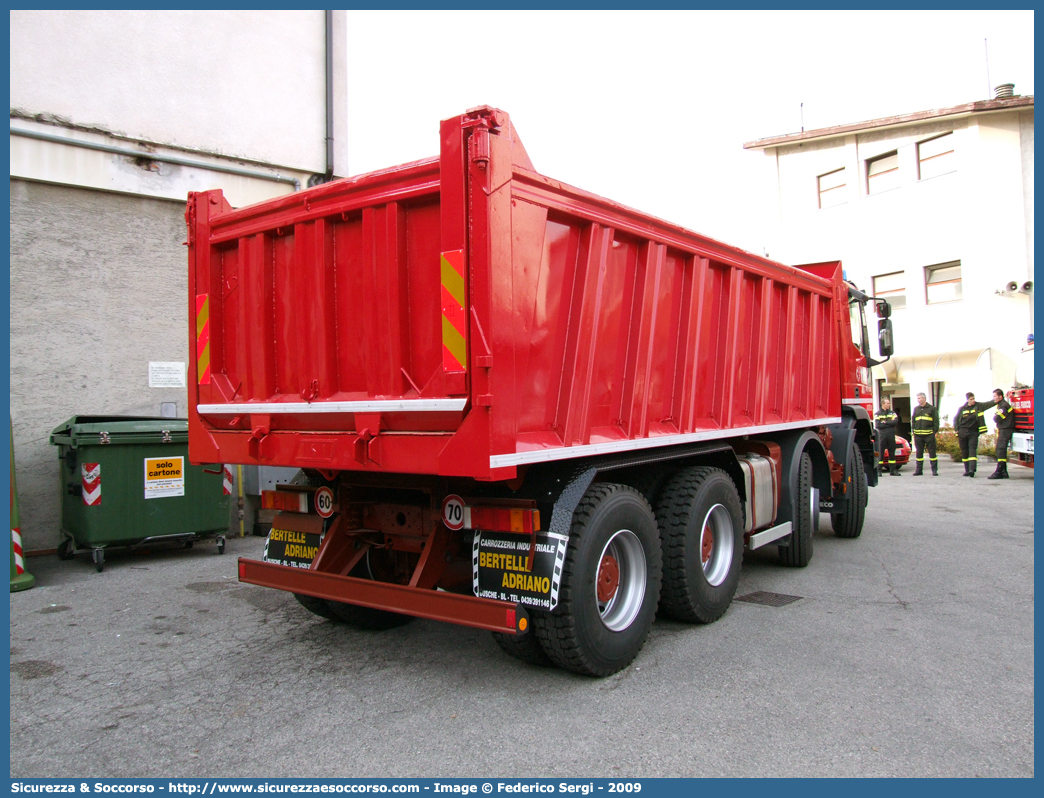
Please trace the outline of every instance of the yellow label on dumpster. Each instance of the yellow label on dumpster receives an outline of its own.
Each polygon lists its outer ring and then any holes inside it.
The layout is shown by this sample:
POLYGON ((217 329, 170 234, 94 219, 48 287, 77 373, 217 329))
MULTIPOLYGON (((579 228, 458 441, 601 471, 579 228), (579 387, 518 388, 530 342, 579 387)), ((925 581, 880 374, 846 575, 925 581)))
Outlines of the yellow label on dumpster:
POLYGON ((163 497, 184 496, 184 457, 144 458, 144 499, 150 499, 163 497))

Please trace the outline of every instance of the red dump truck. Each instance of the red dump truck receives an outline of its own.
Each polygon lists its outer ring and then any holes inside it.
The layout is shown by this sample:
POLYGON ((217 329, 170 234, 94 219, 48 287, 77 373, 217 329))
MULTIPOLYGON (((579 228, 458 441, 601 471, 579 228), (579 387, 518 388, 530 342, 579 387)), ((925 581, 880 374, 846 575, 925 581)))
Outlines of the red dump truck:
POLYGON ((839 262, 792 267, 748 253, 543 176, 535 170, 506 112, 484 106, 442 122, 440 156, 328 184, 236 210, 216 191, 191 194, 187 206, 191 340, 190 455, 192 461, 299 467, 303 477, 264 495, 264 505, 279 510, 262 560, 240 559, 239 580, 288 591, 317 616, 383 629, 418 616, 492 630, 500 647, 517 658, 599 676, 619 671, 638 655, 656 613, 700 624, 725 613, 736 591, 744 550, 773 544, 785 565, 804 567, 812 556, 814 519, 828 511, 838 537, 860 535, 869 486, 877 482, 866 305, 877 305, 881 352, 890 354, 889 307, 845 282, 839 262))

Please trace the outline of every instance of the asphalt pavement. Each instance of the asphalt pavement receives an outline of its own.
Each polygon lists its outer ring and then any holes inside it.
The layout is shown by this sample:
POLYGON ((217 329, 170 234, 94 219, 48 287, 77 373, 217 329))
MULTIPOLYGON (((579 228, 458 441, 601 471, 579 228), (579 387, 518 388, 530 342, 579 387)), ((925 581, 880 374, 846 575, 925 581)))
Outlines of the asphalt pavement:
POLYGON ((504 655, 486 632, 421 620, 387 632, 358 632, 307 613, 289 594, 238 583, 236 557, 261 557, 263 538, 231 539, 220 557, 213 545, 109 553, 101 575, 83 554, 65 563, 52 556, 27 560, 38 587, 11 595, 11 776, 16 777, 360 777, 949 776, 1034 776, 1033 573, 1033 471, 1013 466, 1008 481, 988 481, 990 462, 975 480, 961 478, 961 466, 945 460, 939 477, 885 476, 872 491, 862 538, 836 539, 824 515, 809 567, 791 570, 778 564, 773 546, 745 557, 738 596, 760 591, 801 597, 781 607, 736 601, 719 622, 702 627, 658 620, 636 662, 614 677, 599 680, 525 665, 504 655))

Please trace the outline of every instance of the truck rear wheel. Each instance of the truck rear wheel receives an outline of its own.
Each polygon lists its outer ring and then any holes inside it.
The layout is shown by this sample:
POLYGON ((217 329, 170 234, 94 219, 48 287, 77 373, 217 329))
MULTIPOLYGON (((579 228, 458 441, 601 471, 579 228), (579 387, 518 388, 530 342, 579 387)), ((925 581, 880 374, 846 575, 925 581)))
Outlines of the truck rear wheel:
POLYGON ((504 652, 517 659, 528 664, 538 666, 550 666, 554 664, 541 645, 534 632, 531 631, 522 635, 511 635, 503 633, 493 632, 492 635, 496 643, 504 652))
POLYGON ((675 472, 670 467, 660 466, 644 466, 625 483, 632 486, 644 496, 651 507, 655 507, 664 488, 675 472))
POLYGON ((294 597, 301 606, 316 615, 328 620, 338 620, 338 616, 334 612, 329 606, 326 600, 302 594, 294 594, 294 597))
POLYGON ((856 538, 860 536, 864 521, 868 495, 868 487, 861 455, 859 448, 854 443, 849 452, 851 481, 844 496, 842 512, 833 514, 831 518, 831 524, 836 536, 840 538, 856 538))
POLYGON ((727 611, 737 589, 742 562, 743 542, 742 510, 735 484, 725 472, 717 468, 695 467, 680 472, 663 489, 656 515, 662 538, 663 570, 663 587, 660 599, 660 609, 666 615, 681 621, 707 623, 715 621, 727 611))
POLYGON ((792 567, 806 567, 813 554, 812 467, 811 457, 804 451, 800 456, 796 494, 792 498, 794 513, 789 545, 778 546, 780 558, 785 565, 792 567))
MULTIPOLYGON (((344 602, 328 601, 327 605, 338 619, 355 628, 373 631, 382 631, 402 626, 413 620, 413 616, 353 604, 344 602)), ((366 557, 362 559, 350 572, 348 576, 373 580, 373 576, 369 563, 369 551, 366 557)))
POLYGON ((330 601, 328 603, 338 619, 355 628, 372 631, 382 631, 402 626, 413 620, 412 616, 347 603, 330 601))
POLYGON ((578 673, 595 676, 608 676, 626 667, 643 647, 655 615, 661 580, 661 550, 655 518, 645 498, 634 488, 619 484, 597 483, 589 487, 573 515, 568 551, 564 562, 557 609, 534 617, 534 626, 543 649, 555 664, 578 673))

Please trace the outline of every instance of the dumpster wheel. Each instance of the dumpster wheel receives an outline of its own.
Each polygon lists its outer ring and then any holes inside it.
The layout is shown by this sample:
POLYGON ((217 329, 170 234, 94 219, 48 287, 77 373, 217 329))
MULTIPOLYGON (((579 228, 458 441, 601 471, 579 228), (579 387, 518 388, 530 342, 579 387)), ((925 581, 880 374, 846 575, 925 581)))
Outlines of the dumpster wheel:
POLYGON ((56 554, 59 559, 64 561, 73 559, 75 555, 75 543, 71 538, 65 537, 60 542, 57 547, 56 554))
POLYGON ((100 573, 104 570, 104 550, 100 548, 95 548, 92 552, 92 557, 95 565, 96 571, 100 573))

